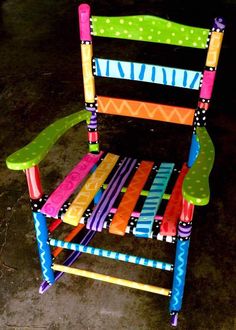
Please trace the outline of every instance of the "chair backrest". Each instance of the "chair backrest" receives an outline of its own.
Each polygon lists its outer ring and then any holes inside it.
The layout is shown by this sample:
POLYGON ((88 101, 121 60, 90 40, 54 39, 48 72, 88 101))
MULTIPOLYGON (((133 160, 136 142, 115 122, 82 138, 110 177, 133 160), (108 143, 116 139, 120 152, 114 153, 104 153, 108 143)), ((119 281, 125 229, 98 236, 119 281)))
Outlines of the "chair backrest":
MULTIPOLYGON (((209 107, 212 94, 225 25, 222 18, 215 18, 212 29, 184 25, 158 17, 145 15, 131 16, 91 16, 89 4, 81 4, 78 9, 81 46, 83 79, 84 86, 85 108, 92 113, 91 121, 89 125, 89 143, 91 152, 97 152, 99 149, 97 127, 97 113, 128 116, 193 126, 193 132, 197 126, 206 126, 206 113, 209 107), (124 39, 142 42, 165 44, 173 47, 190 48, 203 51, 205 57, 200 70, 193 70, 168 66, 127 61, 123 59, 113 60, 115 59, 93 57, 92 39, 98 37, 124 39), (196 100, 192 107, 185 107, 168 104, 138 101, 101 95, 97 95, 95 89, 95 76, 107 78, 114 78, 159 84, 173 88, 182 88, 197 92, 196 100)), ((193 59, 189 58, 190 64, 193 59)))

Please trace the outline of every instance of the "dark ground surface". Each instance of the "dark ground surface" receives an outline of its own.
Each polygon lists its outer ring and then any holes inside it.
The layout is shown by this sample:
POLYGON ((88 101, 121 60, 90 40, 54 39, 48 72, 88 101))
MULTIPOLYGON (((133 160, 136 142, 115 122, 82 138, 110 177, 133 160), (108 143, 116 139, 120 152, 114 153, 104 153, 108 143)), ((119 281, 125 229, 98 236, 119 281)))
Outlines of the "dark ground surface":
MULTIPOLYGON (((82 108, 83 96, 79 43, 76 16, 77 1, 48 0, 34 1, 5 0, 0 2, 0 99, 1 159, 0 258, 0 329, 82 329, 118 329, 169 329, 168 298, 81 278, 66 275, 43 296, 37 294, 41 278, 24 174, 6 169, 5 162, 7 156, 30 141, 40 131, 56 119, 82 108)), ((226 16, 227 27, 209 117, 208 129, 215 144, 216 158, 211 177, 212 200, 208 206, 196 210, 192 235, 183 309, 179 319, 179 329, 216 329, 227 330, 236 329, 235 278, 235 136, 235 61, 236 57, 235 42, 236 5, 234 1, 203 2, 179 1, 121 1, 93 1, 95 14, 145 13, 158 15, 188 24, 208 26, 216 15, 226 16)), ((129 120, 131 135, 128 145, 123 119, 101 121, 103 146, 122 150, 126 153, 138 152, 148 158, 152 155, 166 157, 166 150, 171 150, 171 156, 179 161, 187 157, 187 151, 184 141, 175 125, 168 126, 168 136, 165 131, 166 126, 129 120), (145 148, 138 147, 145 140, 145 148), (139 134, 133 132, 139 125, 139 134), (151 146, 151 140, 158 141, 151 146)), ((55 186, 86 151, 86 130, 72 128, 54 147, 41 166, 45 191, 50 193, 50 187, 55 186)), ((171 286, 170 278, 159 272, 128 265, 115 268, 114 262, 83 256, 78 266, 94 271, 156 285, 171 286)), ((93 242, 95 246, 110 248, 114 241, 118 244, 117 250, 150 257, 172 262, 173 246, 157 242, 149 242, 148 250, 145 243, 131 238, 124 243, 120 239, 100 234, 93 242)), ((135 91, 137 98, 165 97, 161 90, 150 95, 146 88, 135 91)), ((124 91, 126 96, 133 91, 128 83, 116 85, 116 93, 124 91)), ((138 59, 146 52, 143 48, 134 49, 132 43, 128 52, 138 59)), ((158 57, 165 64, 165 58, 153 50, 150 58, 158 57)), ((106 94, 109 88, 108 84, 97 86, 103 88, 102 94, 106 94)), ((184 128, 181 134, 189 134, 188 130, 184 128)), ((188 105, 190 100, 181 99, 188 105)))

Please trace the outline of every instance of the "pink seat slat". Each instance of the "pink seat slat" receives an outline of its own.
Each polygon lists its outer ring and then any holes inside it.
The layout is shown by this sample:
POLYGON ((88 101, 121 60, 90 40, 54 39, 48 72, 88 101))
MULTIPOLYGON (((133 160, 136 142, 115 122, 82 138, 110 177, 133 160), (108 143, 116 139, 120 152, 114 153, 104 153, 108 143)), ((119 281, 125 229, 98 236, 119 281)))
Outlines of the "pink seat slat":
POLYGON ((99 160, 104 152, 101 152, 98 154, 87 153, 82 159, 72 170, 66 177, 62 182, 50 196, 45 204, 41 210, 41 212, 47 215, 52 217, 56 217, 61 207, 87 175, 93 167, 99 160))

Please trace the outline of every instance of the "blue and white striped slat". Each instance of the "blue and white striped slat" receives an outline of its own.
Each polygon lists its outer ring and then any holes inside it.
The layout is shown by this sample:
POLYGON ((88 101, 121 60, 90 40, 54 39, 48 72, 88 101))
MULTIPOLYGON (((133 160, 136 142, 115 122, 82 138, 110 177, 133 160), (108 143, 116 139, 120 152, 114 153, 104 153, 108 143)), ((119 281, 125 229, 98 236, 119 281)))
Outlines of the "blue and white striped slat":
POLYGON ((168 263, 151 259, 125 254, 108 250, 101 249, 74 243, 66 242, 61 240, 57 240, 52 238, 50 240, 50 245, 63 248, 81 252, 99 256, 117 260, 136 264, 163 270, 172 271, 173 269, 173 265, 168 263))
POLYGON ((96 58, 94 59, 95 67, 95 76, 125 79, 126 79, 166 85, 198 90, 201 76, 201 72, 168 67, 140 63, 121 61, 105 59, 96 58))
POLYGON ((155 216, 157 212, 161 202, 163 195, 164 194, 169 180, 174 167, 174 163, 161 163, 161 164, 152 184, 149 192, 147 198, 146 198, 139 218, 135 229, 134 233, 136 237, 142 237, 146 238, 150 237, 155 216))

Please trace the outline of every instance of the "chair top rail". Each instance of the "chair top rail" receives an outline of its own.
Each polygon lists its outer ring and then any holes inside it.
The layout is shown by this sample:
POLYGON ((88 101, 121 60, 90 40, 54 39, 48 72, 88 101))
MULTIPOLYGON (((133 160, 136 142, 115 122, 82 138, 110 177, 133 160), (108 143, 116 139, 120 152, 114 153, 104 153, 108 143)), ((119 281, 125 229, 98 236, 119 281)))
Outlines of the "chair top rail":
POLYGON ((125 39, 140 41, 159 43, 204 49, 207 48, 207 42, 210 31, 209 29, 186 25, 158 17, 146 15, 138 15, 136 16, 92 16, 91 21, 92 35, 96 36, 105 37, 125 39))

